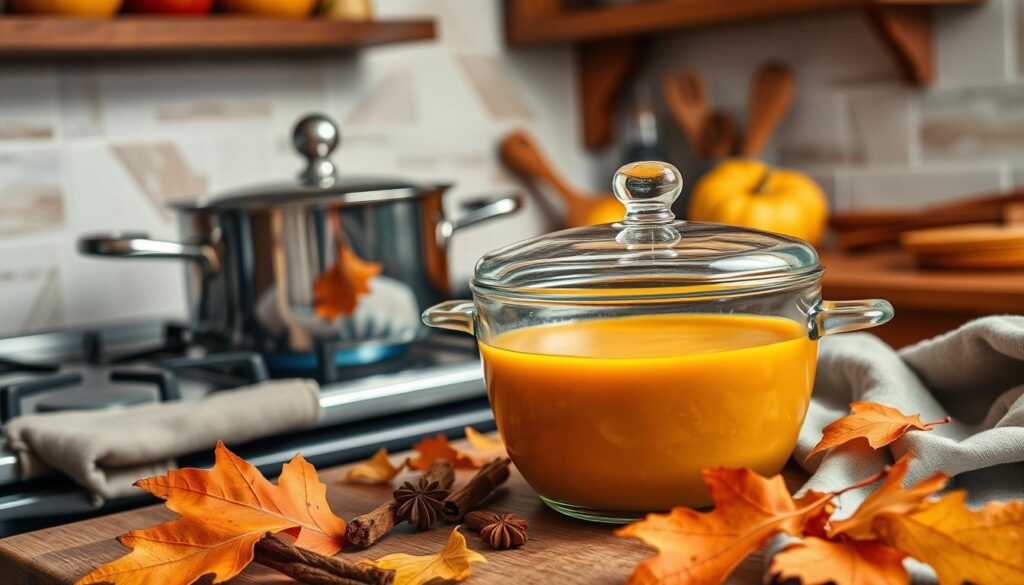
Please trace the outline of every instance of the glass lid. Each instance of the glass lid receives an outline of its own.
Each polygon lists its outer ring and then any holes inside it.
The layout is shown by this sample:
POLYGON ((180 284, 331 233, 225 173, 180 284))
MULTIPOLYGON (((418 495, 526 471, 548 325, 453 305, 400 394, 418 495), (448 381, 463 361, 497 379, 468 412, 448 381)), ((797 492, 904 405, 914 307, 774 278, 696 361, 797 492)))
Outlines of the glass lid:
POLYGON ((618 170, 613 181, 613 193, 624 206, 624 218, 621 222, 563 230, 516 243, 486 255, 477 263, 473 285, 477 290, 520 296, 558 295, 568 301, 570 296, 639 298, 650 296, 664 298, 695 294, 719 294, 733 290, 760 290, 789 285, 804 278, 815 277, 823 270, 814 247, 796 238, 741 227, 677 220, 670 208, 683 188, 679 171, 672 164, 650 161, 627 164, 618 170))
POLYGON ((295 126, 292 139, 295 148, 306 160, 306 167, 295 180, 264 184, 190 201, 173 203, 172 207, 180 209, 205 209, 254 208, 283 205, 302 205, 325 202, 355 204, 380 202, 414 197, 448 185, 419 185, 405 180, 385 177, 345 176, 339 174, 330 156, 341 140, 337 126, 326 116, 314 114, 302 118, 295 126))

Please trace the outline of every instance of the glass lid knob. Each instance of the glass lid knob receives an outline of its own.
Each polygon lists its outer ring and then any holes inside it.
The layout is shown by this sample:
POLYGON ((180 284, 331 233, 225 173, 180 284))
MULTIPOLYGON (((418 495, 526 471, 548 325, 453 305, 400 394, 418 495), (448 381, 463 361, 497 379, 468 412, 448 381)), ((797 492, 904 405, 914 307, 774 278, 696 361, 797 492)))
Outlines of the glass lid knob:
POLYGON ((307 161, 307 166, 300 174, 299 178, 304 185, 325 187, 333 184, 337 172, 334 164, 329 158, 340 142, 340 135, 336 124, 327 116, 320 114, 310 114, 298 121, 294 127, 292 140, 295 148, 307 161))
POLYGON ((683 183, 679 170, 671 164, 658 161, 643 161, 626 164, 619 168, 613 179, 613 191, 616 197, 627 208, 624 223, 629 225, 669 223, 676 217, 670 208, 681 192, 683 183))

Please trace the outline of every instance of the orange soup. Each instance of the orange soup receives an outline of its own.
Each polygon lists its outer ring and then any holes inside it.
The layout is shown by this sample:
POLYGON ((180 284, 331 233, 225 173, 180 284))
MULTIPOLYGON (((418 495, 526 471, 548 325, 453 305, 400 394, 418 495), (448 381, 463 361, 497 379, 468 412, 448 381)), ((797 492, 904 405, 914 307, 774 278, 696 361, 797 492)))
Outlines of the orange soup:
POLYGON ((502 334, 481 347, 488 390, 499 430, 518 469, 539 494, 554 503, 609 512, 637 513, 669 509, 677 505, 698 506, 710 504, 700 470, 719 466, 748 467, 766 475, 779 472, 792 452, 807 409, 813 383, 817 347, 800 324, 783 318, 739 315, 655 315, 594 320, 529 327, 502 334))

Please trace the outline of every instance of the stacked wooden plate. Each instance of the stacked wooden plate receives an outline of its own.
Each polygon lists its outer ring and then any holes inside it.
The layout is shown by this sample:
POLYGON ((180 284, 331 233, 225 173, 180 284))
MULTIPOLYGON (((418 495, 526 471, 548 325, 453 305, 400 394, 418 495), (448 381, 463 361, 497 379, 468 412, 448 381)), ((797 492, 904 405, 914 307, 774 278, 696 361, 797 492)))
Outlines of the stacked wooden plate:
POLYGON ((962 269, 976 268, 991 269, 1024 268, 1024 224, 975 224, 907 231, 900 236, 902 246, 915 255, 920 265, 931 268, 962 269))

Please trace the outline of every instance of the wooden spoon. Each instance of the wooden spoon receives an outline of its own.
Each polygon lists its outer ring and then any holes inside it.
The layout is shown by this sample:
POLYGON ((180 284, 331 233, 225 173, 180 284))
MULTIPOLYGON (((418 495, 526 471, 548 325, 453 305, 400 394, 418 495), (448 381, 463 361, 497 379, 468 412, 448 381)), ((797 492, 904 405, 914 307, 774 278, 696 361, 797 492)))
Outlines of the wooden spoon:
POLYGON ((500 156, 505 165, 531 182, 545 183, 554 189, 562 198, 566 205, 566 224, 571 227, 615 222, 623 218, 625 211, 622 205, 609 193, 585 194, 574 187, 559 173, 545 156, 540 147, 528 133, 522 130, 515 130, 506 136, 500 145, 500 156))
POLYGON ((789 109, 796 90, 795 76, 790 68, 784 64, 776 62, 768 62, 761 66, 755 74, 749 95, 747 133, 739 154, 746 156, 758 156, 789 109))
POLYGON ((734 155, 738 138, 737 124, 734 117, 726 111, 716 110, 710 115, 704 128, 702 139, 703 151, 709 159, 719 159, 734 155))
POLYGON ((708 92, 703 78, 696 70, 686 69, 670 75, 665 80, 663 86, 663 94, 670 111, 688 139, 695 153, 703 158, 706 154, 703 150, 703 135, 709 112, 709 101, 708 92))

